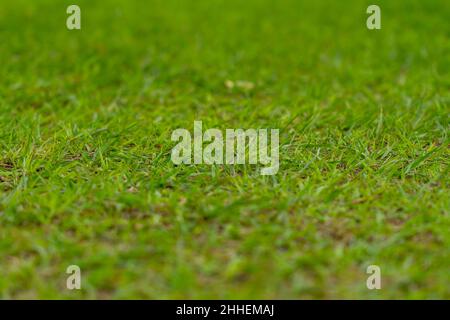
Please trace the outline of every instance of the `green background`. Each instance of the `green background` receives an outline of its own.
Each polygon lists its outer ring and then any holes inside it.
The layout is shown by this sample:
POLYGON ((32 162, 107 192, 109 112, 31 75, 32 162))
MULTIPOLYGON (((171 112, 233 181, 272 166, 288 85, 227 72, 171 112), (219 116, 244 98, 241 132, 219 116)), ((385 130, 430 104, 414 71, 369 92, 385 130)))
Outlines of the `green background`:
POLYGON ((449 171, 450 6, 447 0, 375 1, 382 9, 382 30, 370 32, 366 27, 368 1, 223 0, 95 1, 6 0, 0 2, 0 298, 287 298, 359 298, 380 299, 450 298, 449 171), (172 130, 179 128, 193 129, 193 120, 202 120, 204 128, 280 128, 280 170, 274 177, 260 176, 257 166, 174 166, 170 160, 172 130), (82 8, 82 30, 66 30, 66 7, 74 2, 82 8), (66 268, 74 263, 82 268, 82 291, 66 290, 66 268), (382 267, 382 290, 366 289, 366 268, 373 263, 382 267))

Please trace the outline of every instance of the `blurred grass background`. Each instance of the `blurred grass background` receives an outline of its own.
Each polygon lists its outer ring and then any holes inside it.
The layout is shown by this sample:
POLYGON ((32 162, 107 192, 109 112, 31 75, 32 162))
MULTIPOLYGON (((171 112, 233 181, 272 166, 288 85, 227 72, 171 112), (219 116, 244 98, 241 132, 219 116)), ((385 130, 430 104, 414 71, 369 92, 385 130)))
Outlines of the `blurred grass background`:
POLYGON ((373 1, 227 0, 76 1, 82 11, 82 31, 66 30, 66 9, 73 1, 39 0, 1 1, 0 7, 0 298, 288 298, 408 298, 450 298, 449 174, 449 124, 450 6, 447 0, 375 1, 382 9, 382 30, 366 30, 366 8, 373 1), (262 177, 254 166, 174 166, 170 160, 171 132, 178 127, 192 130, 194 120, 202 120, 205 128, 281 128, 280 172, 274 177, 262 177), (83 291, 67 291, 65 269, 72 264, 81 266, 83 291), (369 291, 366 287, 366 266, 378 264, 382 271, 382 290, 369 291))

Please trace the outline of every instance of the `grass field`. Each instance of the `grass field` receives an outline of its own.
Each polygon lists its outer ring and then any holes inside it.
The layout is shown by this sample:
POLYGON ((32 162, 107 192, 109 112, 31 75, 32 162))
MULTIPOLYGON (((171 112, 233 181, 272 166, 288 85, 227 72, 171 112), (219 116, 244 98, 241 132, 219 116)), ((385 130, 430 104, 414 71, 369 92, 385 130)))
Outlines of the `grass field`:
POLYGON ((447 0, 358 1, 242 0, 148 1, 128 0, 88 1, 14 0, 0 3, 0 298, 15 298, 278 298, 296 299, 317 298, 407 298, 450 298, 449 140, 450 70, 450 6, 447 0), (194 119, 211 128, 280 128, 280 169, 276 176, 261 176, 255 165, 228 166, 188 165, 175 166, 170 160, 172 131, 180 127, 192 130, 194 119), (382 30, 371 31, 366 28, 366 7, 373 2, 382 8, 382 30), (74 2, 82 8, 82 30, 66 29, 66 7, 74 2), (81 267, 83 290, 66 290, 66 268, 73 264, 81 267), (382 290, 366 289, 366 267, 372 264, 381 266, 382 290))

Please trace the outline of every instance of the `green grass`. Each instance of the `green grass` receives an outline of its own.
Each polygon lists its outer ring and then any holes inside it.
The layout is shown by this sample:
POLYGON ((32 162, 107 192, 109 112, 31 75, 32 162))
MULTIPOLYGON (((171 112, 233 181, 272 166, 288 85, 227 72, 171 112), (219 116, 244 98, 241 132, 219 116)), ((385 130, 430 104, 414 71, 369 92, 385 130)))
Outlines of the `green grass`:
POLYGON ((0 298, 310 298, 450 298, 449 169, 450 7, 447 0, 356 1, 239 0, 151 1, 126 0, 91 1, 14 0, 0 3, 0 298), (202 120, 206 128, 280 128, 280 170, 276 176, 260 176, 256 166, 173 165, 170 159, 172 131, 179 127, 192 130, 194 120, 202 120), (82 31, 68 31, 65 26, 67 5, 77 2, 82 10, 82 31), (382 31, 369 31, 366 27, 366 7, 374 1, 382 8, 382 31), (65 288, 67 265, 81 266, 83 291, 70 291, 65 288), (378 264, 382 271, 382 290, 369 291, 366 287, 366 266, 378 264), (227 88, 226 81, 250 81, 254 86, 227 88))

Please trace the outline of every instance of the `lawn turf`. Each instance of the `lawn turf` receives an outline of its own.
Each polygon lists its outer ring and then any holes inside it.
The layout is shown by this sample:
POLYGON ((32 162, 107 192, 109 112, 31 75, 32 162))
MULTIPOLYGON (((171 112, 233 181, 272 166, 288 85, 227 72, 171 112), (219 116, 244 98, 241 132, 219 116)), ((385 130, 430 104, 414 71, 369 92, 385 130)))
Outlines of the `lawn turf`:
POLYGON ((394 1, 204 0, 186 1, 164 0, 53 1, 5 0, 0 5, 0 298, 14 298, 334 298, 450 298, 449 170, 450 6, 447 0, 402 0, 394 1), (221 166, 191 165, 175 166, 170 159, 172 131, 179 128, 193 129, 193 120, 202 120, 205 128, 280 128, 280 170, 276 176, 260 176, 256 165, 221 166), (67 5, 77 3, 82 10, 82 31, 68 31, 65 25, 67 5), (375 1, 382 9, 382 30, 370 31, 366 28, 366 7, 375 1), (82 291, 66 290, 66 268, 74 263, 82 269, 82 291), (374 263, 382 267, 382 290, 366 289, 366 267, 374 263))

